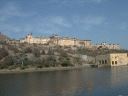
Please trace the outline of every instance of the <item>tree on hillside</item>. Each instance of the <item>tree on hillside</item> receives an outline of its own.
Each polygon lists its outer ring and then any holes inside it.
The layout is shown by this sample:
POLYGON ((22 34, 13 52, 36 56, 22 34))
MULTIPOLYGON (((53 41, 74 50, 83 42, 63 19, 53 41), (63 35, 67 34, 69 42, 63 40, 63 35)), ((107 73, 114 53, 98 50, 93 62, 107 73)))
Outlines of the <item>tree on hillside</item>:
POLYGON ((8 51, 6 49, 2 48, 0 48, 0 60, 5 57, 8 56, 8 51))
POLYGON ((34 48, 33 53, 35 57, 40 57, 41 53, 40 55, 40 50, 38 48, 34 48))

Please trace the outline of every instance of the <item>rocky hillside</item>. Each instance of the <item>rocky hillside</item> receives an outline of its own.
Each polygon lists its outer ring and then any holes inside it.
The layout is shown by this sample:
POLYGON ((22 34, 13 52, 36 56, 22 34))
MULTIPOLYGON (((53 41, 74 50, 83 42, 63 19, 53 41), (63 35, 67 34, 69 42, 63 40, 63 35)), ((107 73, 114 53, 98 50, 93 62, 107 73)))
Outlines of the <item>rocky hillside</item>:
POLYGON ((2 47, 0 49, 0 69, 7 68, 11 69, 19 67, 21 68, 34 67, 38 68, 47 67, 69 66, 74 66, 82 64, 82 59, 81 61, 80 55, 75 53, 75 49, 69 47, 51 46, 46 45, 42 45, 30 44, 32 45, 27 44, 23 43, 25 44, 14 44, 16 45, 8 44, 2 45, 2 47))

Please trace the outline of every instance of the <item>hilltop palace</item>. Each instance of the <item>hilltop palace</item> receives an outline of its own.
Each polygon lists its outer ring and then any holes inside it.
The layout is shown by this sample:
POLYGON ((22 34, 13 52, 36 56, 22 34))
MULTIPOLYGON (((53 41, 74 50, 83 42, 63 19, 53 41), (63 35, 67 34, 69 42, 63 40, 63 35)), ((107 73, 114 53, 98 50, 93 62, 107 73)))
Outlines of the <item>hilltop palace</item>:
POLYGON ((119 44, 110 44, 104 43, 93 45, 91 41, 92 40, 81 40, 76 38, 62 37, 61 37, 57 35, 53 35, 49 37, 33 37, 32 34, 28 34, 26 37, 20 40, 20 43, 24 43, 35 44, 41 44, 48 45, 52 44, 52 45, 67 46, 75 46, 79 47, 92 48, 101 48, 116 49, 120 49, 120 48, 119 44))

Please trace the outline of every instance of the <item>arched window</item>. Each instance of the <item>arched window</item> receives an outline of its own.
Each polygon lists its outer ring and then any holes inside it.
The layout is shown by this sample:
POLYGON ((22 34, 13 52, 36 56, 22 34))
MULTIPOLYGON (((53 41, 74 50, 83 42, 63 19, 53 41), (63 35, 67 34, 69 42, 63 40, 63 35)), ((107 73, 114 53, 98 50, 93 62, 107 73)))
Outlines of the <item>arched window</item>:
POLYGON ((112 61, 112 66, 114 63, 114 61, 112 61))
POLYGON ((102 64, 104 64, 104 60, 102 60, 102 64))
POLYGON ((101 64, 101 60, 99 60, 99 64, 101 64))
POLYGON ((107 64, 107 60, 105 60, 105 64, 107 64))
POLYGON ((117 64, 117 61, 115 61, 115 64, 117 64))

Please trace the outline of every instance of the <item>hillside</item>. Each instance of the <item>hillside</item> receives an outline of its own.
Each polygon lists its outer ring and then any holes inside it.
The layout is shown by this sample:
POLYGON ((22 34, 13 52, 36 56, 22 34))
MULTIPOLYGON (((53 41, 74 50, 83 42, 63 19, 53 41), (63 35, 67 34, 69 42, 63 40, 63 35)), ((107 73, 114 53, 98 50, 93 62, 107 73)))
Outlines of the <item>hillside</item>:
POLYGON ((98 55, 110 53, 122 53, 127 52, 128 54, 128 50, 112 50, 104 48, 100 49, 90 49, 79 47, 74 46, 70 47, 64 47, 51 45, 33 44, 23 43, 19 43, 19 41, 13 40, 13 43, 12 40, 11 41, 9 37, 6 36, 1 33, 0 34, 0 69, 14 69, 18 68, 22 69, 29 68, 38 68, 55 67, 62 67, 73 66, 77 66, 85 64, 94 64, 95 62, 95 57, 98 55), (7 41, 9 42, 6 42, 7 41))
POLYGON ((2 69, 7 68, 11 69, 16 68, 20 68, 22 69, 30 67, 40 68, 47 67, 56 67, 60 66, 64 67, 69 66, 73 66, 82 64, 82 62, 78 54, 75 54, 73 49, 66 47, 68 48, 64 48, 59 46, 53 46, 41 45, 31 44, 33 45, 25 44, 26 43, 22 44, 10 45, 12 44, 1 45, 4 47, 0 48, 0 68, 2 69))
POLYGON ((95 56, 97 55, 110 53, 117 52, 128 52, 127 50, 118 50, 100 49, 90 49, 75 47, 70 47, 52 46, 47 45, 33 44, 29 44, 25 43, 19 44, 21 43, 13 44, 8 44, 4 43, 6 44, 2 44, 0 48, 0 69, 14 69, 18 68, 22 69, 29 68, 37 68, 54 67, 61 67, 72 66, 76 66, 84 64, 91 64, 95 63, 95 56))

